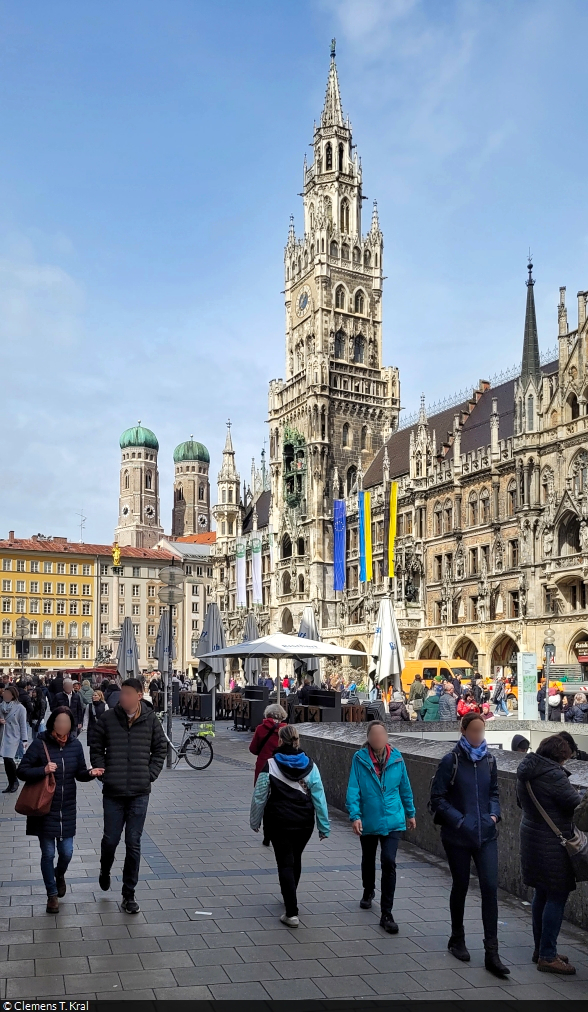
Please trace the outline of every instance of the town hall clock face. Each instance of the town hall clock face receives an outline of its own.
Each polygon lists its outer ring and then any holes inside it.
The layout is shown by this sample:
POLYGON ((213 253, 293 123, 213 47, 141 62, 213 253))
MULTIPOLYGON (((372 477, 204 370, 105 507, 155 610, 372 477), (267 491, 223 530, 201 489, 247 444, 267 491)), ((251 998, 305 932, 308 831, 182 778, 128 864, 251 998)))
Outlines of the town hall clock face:
POLYGON ((129 507, 130 506, 126 505, 122 508, 122 514, 123 516, 127 516, 129 513, 130 512, 129 507))
POLYGON ((155 515, 155 511, 153 507, 153 506, 148 505, 150 506, 147 506, 145 511, 146 515, 149 519, 152 519, 155 515))
POLYGON ((203 514, 201 514, 198 519, 199 527, 203 528, 207 526, 207 517, 203 514))
POLYGON ((304 286, 297 297, 296 304, 296 312, 299 317, 301 317, 309 311, 311 307, 311 294, 308 287, 304 286))

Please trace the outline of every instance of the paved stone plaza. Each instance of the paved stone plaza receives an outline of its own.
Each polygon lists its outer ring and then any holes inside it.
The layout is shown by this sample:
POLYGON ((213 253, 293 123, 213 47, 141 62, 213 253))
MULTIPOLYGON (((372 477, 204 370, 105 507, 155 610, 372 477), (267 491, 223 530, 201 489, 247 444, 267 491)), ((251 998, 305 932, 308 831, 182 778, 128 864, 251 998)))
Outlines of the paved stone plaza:
POLYGON ((388 936, 378 927, 379 909, 360 911, 359 847, 344 817, 334 814, 330 839, 320 844, 316 833, 307 850, 299 895, 301 927, 289 930, 277 920, 283 910, 273 856, 248 826, 253 760, 246 748, 250 737, 221 724, 215 745, 217 756, 209 769, 201 774, 185 768, 162 774, 153 791, 144 839, 142 873, 137 895, 142 913, 133 917, 119 911, 120 862, 114 867, 118 878, 111 893, 103 894, 97 884, 101 818, 100 788, 95 784, 79 785, 79 812, 75 854, 68 874, 68 891, 57 916, 46 915, 37 839, 25 837, 25 820, 14 814, 14 796, 0 795, 0 835, 2 860, 0 926, 0 998, 255 999, 391 998, 426 999, 578 999, 588 997, 588 935, 566 924, 560 937, 560 950, 574 960, 577 976, 562 979, 538 973, 531 961, 530 907, 512 898, 500 902, 501 956, 512 968, 509 982, 499 982, 484 969, 478 897, 473 891, 469 904, 471 964, 460 964, 447 953, 449 877, 439 861, 403 844, 399 856, 397 900, 393 909, 401 928, 398 936, 388 936))

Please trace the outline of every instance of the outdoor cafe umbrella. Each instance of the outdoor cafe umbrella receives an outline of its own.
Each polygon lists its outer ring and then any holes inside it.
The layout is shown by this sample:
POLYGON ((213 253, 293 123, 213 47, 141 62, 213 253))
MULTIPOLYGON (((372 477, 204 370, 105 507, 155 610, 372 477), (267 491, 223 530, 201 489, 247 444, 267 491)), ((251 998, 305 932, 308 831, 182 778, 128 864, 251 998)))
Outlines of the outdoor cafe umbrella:
POLYGON ((394 690, 400 689, 400 677, 404 664, 404 655, 399 633, 397 622, 391 600, 386 597, 380 603, 374 638, 371 651, 372 660, 369 673, 376 685, 391 677, 394 690))
POLYGON ((224 650, 226 643, 225 634, 218 606, 214 602, 209 604, 205 618, 202 632, 199 639, 196 654, 199 659, 198 674, 206 686, 209 692, 216 687, 224 675, 225 670, 224 657, 224 650))
MULTIPOLYGON (((154 651, 154 655, 158 665, 158 669, 161 674, 166 675, 169 671, 170 652, 169 641, 169 613, 165 609, 161 616, 158 629, 154 651)), ((172 636, 171 651, 171 659, 174 660, 176 656, 175 644, 172 636)))
MULTIPOLYGON (((243 660, 243 669, 246 683, 252 685, 258 683, 258 679, 261 672, 261 665, 259 659, 250 657, 243 660)), ((245 620, 244 629, 243 642, 248 642, 258 639, 259 635, 256 619, 254 614, 248 613, 245 620)))
POLYGON ((140 675, 138 650, 131 620, 128 616, 123 620, 117 653, 117 671, 122 681, 130 677, 139 677, 140 675))
MULTIPOLYGON (((320 640, 314 608, 309 604, 304 607, 298 634, 298 637, 316 641, 320 640)), ((294 668, 298 681, 306 674, 312 675, 314 684, 320 683, 320 662, 318 658, 307 658, 303 661, 299 660, 294 660, 294 668)))
POLYGON ((334 644, 279 633, 265 636, 253 641, 240 643, 208 654, 204 653, 201 656, 203 660, 207 658, 242 657, 274 658, 277 662, 278 703, 280 698, 280 686, 279 663, 281 658, 311 658, 353 656, 364 657, 365 652, 338 646, 334 644))

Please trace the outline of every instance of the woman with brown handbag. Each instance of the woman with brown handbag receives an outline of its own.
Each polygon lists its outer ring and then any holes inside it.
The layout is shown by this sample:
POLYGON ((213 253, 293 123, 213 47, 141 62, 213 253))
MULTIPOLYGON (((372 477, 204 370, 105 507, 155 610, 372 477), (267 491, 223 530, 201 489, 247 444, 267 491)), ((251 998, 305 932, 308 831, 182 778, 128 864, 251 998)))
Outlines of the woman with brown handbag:
POLYGON ((104 770, 87 768, 82 746, 75 733, 77 729, 71 711, 66 707, 58 707, 48 718, 46 731, 42 732, 30 745, 18 768, 18 777, 27 784, 34 784, 52 773, 56 783, 48 814, 27 816, 26 834, 38 836, 41 849, 41 869, 48 896, 46 911, 55 914, 59 909, 59 897, 64 896, 66 891, 65 874, 71 860, 76 829, 76 780, 87 782, 102 774, 104 770), (56 848, 58 855, 57 867, 53 868, 56 848))

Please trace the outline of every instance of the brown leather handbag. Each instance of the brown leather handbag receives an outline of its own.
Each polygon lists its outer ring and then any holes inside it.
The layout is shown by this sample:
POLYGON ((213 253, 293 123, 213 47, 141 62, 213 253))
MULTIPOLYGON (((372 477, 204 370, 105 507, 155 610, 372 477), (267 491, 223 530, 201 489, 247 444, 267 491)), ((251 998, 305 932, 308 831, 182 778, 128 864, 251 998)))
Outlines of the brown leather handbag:
MULTIPOLYGON (((44 774, 42 779, 24 785, 15 804, 16 813, 26 816, 44 816, 49 814, 56 786, 54 773, 44 774)), ((45 741, 44 746, 48 764, 51 760, 45 741)))

